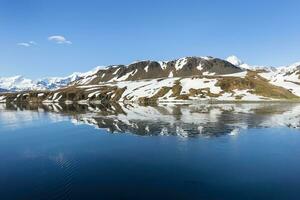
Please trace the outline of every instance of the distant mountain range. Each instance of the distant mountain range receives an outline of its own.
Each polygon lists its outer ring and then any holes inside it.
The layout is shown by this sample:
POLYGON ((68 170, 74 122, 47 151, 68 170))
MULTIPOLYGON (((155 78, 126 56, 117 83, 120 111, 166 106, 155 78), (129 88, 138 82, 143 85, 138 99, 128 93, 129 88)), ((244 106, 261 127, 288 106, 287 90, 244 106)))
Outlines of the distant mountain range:
POLYGON ((186 57, 170 61, 139 61, 126 65, 113 65, 105 67, 98 67, 91 71, 84 73, 73 73, 72 75, 62 78, 47 78, 34 81, 20 76, 5 78, 0 78, 0 91, 7 93, 5 95, 0 96, 0 101, 32 101, 55 102, 91 101, 95 102, 108 101, 137 101, 145 103, 161 101, 213 100, 220 101, 253 101, 290 100, 298 100, 300 96, 300 63, 282 67, 277 67, 253 66, 246 64, 235 56, 230 56, 226 60, 210 57, 186 57), (16 93, 8 93, 6 91, 14 92, 16 93))
POLYGON ((66 86, 70 83, 74 81, 78 80, 95 73, 96 72, 101 68, 97 67, 89 72, 83 73, 76 72, 66 77, 55 77, 43 78, 36 80, 29 79, 19 75, 18 76, 8 77, 0 77, 0 92, 8 92, 6 91, 15 92, 25 91, 42 90, 55 90, 66 86))
POLYGON ((0 88, 0 94, 2 92, 3 93, 4 92, 8 92, 8 90, 0 88))

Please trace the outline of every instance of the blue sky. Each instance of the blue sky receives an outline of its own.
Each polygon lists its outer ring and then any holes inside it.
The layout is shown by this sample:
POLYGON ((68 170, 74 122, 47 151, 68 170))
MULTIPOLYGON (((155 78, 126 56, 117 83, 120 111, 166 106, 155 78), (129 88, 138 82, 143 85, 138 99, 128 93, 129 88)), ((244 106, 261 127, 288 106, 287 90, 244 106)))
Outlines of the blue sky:
POLYGON ((50 0, 0 0, 0 76, 8 76, 20 74, 30 78, 35 78, 49 76, 64 76, 76 71, 87 71, 98 65, 121 64, 126 64, 136 60, 152 59, 157 60, 167 60, 187 56, 204 56, 208 55, 223 58, 233 54, 250 64, 273 65, 283 65, 292 63, 300 60, 300 28, 299 1, 288 1, 254 0, 250 1, 232 0, 223 1, 219 0, 172 0, 126 0, 50 0), (64 38, 55 37, 49 39, 50 36, 63 36, 64 38))

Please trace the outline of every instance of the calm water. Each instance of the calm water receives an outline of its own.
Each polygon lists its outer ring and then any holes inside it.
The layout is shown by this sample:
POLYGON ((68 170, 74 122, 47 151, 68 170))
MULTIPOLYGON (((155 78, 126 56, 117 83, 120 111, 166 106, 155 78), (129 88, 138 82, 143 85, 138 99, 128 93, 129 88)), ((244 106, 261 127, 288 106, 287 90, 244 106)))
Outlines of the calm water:
POLYGON ((30 199, 300 199, 300 104, 267 103, 265 104, 222 104, 200 105, 161 105, 157 106, 117 105, 26 105, 0 104, 0 200, 30 199))

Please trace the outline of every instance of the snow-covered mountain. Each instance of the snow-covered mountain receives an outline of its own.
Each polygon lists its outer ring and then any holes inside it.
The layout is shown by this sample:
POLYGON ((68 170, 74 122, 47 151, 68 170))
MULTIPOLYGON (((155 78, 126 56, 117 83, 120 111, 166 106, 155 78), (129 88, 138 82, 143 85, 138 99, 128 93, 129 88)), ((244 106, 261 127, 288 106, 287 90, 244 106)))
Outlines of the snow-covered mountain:
POLYGON ((219 58, 207 57, 185 57, 179 59, 168 61, 140 61, 132 63, 128 65, 114 65, 108 66, 100 70, 96 73, 81 79, 74 84, 81 85, 94 84, 114 82, 123 81, 134 81, 148 79, 180 77, 186 77, 198 75, 213 75, 228 74, 237 73, 245 70, 219 58))
POLYGON ((35 80, 29 79, 19 75, 18 76, 8 77, 0 77, 0 92, 17 92, 24 91, 45 90, 55 90, 66 86, 72 82, 73 82, 91 75, 92 74, 96 73, 101 67, 97 67, 92 70, 84 73, 82 73, 76 72, 68 76, 64 77, 53 77, 43 78, 35 80))
POLYGON ((259 75, 264 78, 268 80, 270 84, 277 86, 282 87, 290 91, 294 94, 298 96, 300 96, 300 62, 295 63, 291 65, 284 66, 278 67, 254 66, 245 63, 237 57, 235 56, 229 56, 226 60, 234 65, 244 69, 257 71, 261 70, 262 71, 259 75))
POLYGON ((11 91, 31 91, 5 95, 0 96, 0 101, 66 102, 89 101, 99 102, 106 101, 134 101, 146 103, 161 101, 213 100, 220 101, 249 101, 296 100, 300 100, 300 62, 289 66, 276 68, 272 67, 256 66, 252 66, 245 63, 235 56, 231 56, 226 60, 210 57, 186 57, 169 61, 140 61, 132 63, 128 65, 113 65, 105 67, 98 67, 93 70, 86 73, 76 73, 64 78, 50 78, 34 81, 20 77, 12 77, 0 82, 0 88, 7 89, 11 91))
POLYGON ((300 96, 300 62, 287 66, 283 67, 279 67, 272 71, 267 71, 263 73, 259 74, 263 77, 268 80, 272 84, 277 86, 286 88, 294 94, 298 96, 300 96))
POLYGON ((26 78, 22 76, 5 77, 1 77, 0 80, 0 89, 4 91, 16 92, 21 91, 42 90, 52 90, 60 88, 66 86, 72 81, 79 79, 79 75, 75 74, 70 76, 62 78, 57 77, 51 78, 45 78, 37 80, 33 80, 26 78))

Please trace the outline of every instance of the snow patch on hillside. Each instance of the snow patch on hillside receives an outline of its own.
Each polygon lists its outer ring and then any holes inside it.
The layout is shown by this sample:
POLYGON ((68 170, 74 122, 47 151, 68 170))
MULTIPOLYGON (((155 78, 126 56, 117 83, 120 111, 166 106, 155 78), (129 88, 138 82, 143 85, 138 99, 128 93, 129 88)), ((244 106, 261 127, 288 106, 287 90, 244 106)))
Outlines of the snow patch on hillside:
POLYGON ((202 78, 201 79, 197 78, 185 78, 181 80, 180 81, 182 87, 182 91, 181 92, 185 94, 189 93, 189 91, 191 88, 196 89, 202 89, 209 88, 210 90, 210 92, 217 94, 221 92, 222 91, 220 87, 215 86, 217 82, 217 80, 216 79, 212 79, 202 78))
POLYGON ((230 74, 221 75, 219 76, 226 77, 234 77, 245 78, 247 74, 247 71, 243 71, 245 72, 241 72, 230 74))
POLYGON ((185 65, 187 64, 187 58, 180 58, 182 59, 178 59, 175 64, 175 69, 178 70, 182 69, 184 66, 185 65))

